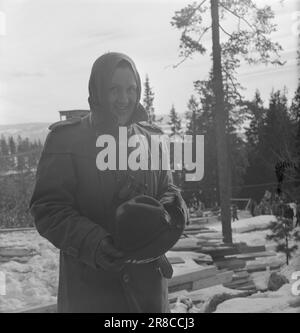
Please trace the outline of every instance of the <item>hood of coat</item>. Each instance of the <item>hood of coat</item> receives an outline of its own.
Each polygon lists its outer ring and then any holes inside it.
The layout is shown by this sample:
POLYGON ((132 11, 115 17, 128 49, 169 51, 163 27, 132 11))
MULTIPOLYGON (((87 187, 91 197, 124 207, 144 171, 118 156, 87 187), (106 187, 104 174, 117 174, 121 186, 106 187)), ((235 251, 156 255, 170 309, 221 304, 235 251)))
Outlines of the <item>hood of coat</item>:
POLYGON ((113 74, 117 66, 122 60, 128 62, 135 76, 137 87, 137 99, 134 111, 130 119, 126 125, 127 125, 141 121, 146 121, 148 118, 146 111, 140 103, 141 93, 141 82, 139 74, 133 61, 125 54, 113 52, 109 52, 98 58, 93 64, 89 81, 89 96, 88 100, 91 112, 92 123, 96 128, 100 129, 117 127, 117 117, 109 111, 109 104, 108 100, 109 88, 113 74))

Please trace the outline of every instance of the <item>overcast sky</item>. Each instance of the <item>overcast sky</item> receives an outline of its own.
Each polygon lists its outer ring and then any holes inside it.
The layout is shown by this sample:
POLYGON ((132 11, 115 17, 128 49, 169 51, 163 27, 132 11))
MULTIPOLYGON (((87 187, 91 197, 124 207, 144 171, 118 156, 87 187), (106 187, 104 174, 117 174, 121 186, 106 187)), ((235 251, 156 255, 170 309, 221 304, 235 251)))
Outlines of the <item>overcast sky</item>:
MULTIPOLYGON (((174 70, 172 66, 179 62, 179 42, 180 32, 169 24, 175 12, 193 1, 181 0, 5 0, 0 1, 0 124, 35 122, 53 122, 59 120, 58 111, 79 108, 87 109, 88 81, 91 67, 95 59, 106 51, 118 51, 128 54, 135 61, 143 82, 147 72, 155 94, 154 106, 157 113, 168 113, 173 103, 177 111, 184 112, 189 98, 193 91, 193 81, 197 79, 205 79, 211 66, 210 55, 210 33, 204 40, 209 51, 206 56, 197 55, 174 70)), ((273 40, 279 42, 283 47, 282 59, 288 62, 281 68, 258 66, 251 67, 243 65, 240 71, 239 80, 247 89, 243 94, 250 99, 253 95, 256 88, 260 90, 264 99, 268 99, 272 88, 282 89, 285 84, 289 91, 289 97, 293 96, 297 83, 296 53, 297 41, 293 28, 297 23, 293 18, 297 13, 299 0, 285 0, 282 6, 279 0, 257 0, 257 4, 270 4, 275 11, 279 31, 273 35, 273 40)))

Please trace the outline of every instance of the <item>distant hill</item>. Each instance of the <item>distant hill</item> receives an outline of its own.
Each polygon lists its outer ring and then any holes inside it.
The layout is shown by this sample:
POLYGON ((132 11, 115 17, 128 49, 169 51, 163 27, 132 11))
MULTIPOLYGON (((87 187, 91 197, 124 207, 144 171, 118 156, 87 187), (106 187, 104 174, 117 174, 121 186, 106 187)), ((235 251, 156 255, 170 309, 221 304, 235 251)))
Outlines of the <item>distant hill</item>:
MULTIPOLYGON (((11 124, 7 125, 0 125, 0 137, 2 134, 6 137, 12 136, 16 139, 19 135, 23 138, 27 138, 31 141, 40 139, 43 144, 48 133, 48 128, 51 123, 36 123, 11 124)), ((164 133, 169 133, 169 126, 168 124, 169 120, 169 116, 164 114, 157 114, 155 119, 162 121, 157 124, 166 132, 164 133)), ((184 127, 186 124, 183 113, 178 115, 182 120, 182 126, 184 127)))
POLYGON ((19 135, 23 138, 28 138, 30 141, 39 140, 43 143, 48 133, 48 127, 51 123, 26 123, 22 124, 16 124, 4 125, 0 125, 0 136, 3 135, 6 137, 12 136, 16 139, 19 135))

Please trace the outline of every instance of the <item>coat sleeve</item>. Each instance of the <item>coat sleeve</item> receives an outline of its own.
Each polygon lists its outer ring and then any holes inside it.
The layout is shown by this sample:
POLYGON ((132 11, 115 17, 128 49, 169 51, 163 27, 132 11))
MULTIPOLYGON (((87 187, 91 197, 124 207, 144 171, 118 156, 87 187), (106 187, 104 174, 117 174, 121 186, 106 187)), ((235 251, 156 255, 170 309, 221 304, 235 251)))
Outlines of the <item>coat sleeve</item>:
POLYGON ((159 201, 163 204, 165 209, 167 210, 171 217, 171 232, 178 235, 178 239, 179 239, 185 227, 188 222, 188 213, 186 204, 184 200, 181 195, 179 188, 173 184, 172 174, 170 170, 163 170, 160 174, 160 178, 158 192, 159 201))
POLYGON ((55 133, 50 133, 47 138, 43 152, 37 170, 35 188, 30 203, 30 211, 34 218, 35 225, 40 235, 49 240, 52 244, 65 253, 97 269, 96 260, 96 250, 101 240, 108 235, 105 229, 96 223, 84 216, 80 215, 76 208, 76 178, 71 153, 65 150, 59 149, 55 149, 55 133))

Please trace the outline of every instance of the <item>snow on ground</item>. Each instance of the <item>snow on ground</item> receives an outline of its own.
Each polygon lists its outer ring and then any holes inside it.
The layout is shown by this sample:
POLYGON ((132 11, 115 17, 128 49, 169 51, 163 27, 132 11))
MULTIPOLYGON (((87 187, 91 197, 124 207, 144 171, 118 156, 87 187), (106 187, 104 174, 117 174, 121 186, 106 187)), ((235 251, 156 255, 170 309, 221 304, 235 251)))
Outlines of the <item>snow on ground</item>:
MULTIPOLYGON (((233 242, 237 243, 241 242, 245 242, 250 246, 254 246, 265 245, 267 250, 275 250, 274 242, 266 241, 267 234, 270 234, 270 230, 268 227, 272 221, 276 221, 276 217, 272 215, 263 215, 249 218, 244 218, 239 220, 232 223, 232 232, 233 242)), ((217 231, 220 232, 222 231, 222 227, 221 222, 214 222, 210 224, 209 223, 208 227, 217 231)))
MULTIPOLYGON (((300 245, 298 250, 294 255, 289 265, 285 265, 285 255, 281 253, 277 253, 277 259, 283 263, 279 273, 285 276, 291 283, 284 285, 278 292, 259 292, 249 297, 237 298, 223 302, 217 308, 217 313, 266 313, 270 312, 283 313, 300 313, 300 299, 291 294, 292 282, 291 277, 294 272, 300 272, 300 245), (297 307, 290 306, 290 302, 297 301, 297 307)), ((267 226, 273 221, 276 221, 276 217, 268 215, 249 218, 244 218, 236 222, 232 223, 233 239, 234 242, 244 242, 251 246, 255 246, 264 245, 268 251, 275 250, 276 245, 274 242, 266 240, 266 236, 271 233, 267 226)), ((270 274, 270 272, 266 271, 252 274, 253 279, 258 288, 260 283, 263 290, 267 285, 270 274)), ((208 226, 220 232, 222 229, 221 222, 214 222, 208 225, 208 226)), ((272 258, 258 258, 254 261, 259 263, 275 260, 272 258)))
MULTIPOLYGON (((232 232, 237 234, 253 232, 259 230, 259 231, 268 229, 269 224, 274 221, 276 221, 276 217, 272 215, 263 215, 261 216, 252 217, 248 218, 244 218, 234 222, 232 222, 232 232)), ((211 226, 217 231, 221 231, 222 229, 221 222, 214 222, 211 224, 209 224, 209 228, 211 226)))
POLYGON ((291 293, 292 285, 290 282, 290 284, 286 284, 279 289, 278 291, 274 292, 258 293, 248 297, 244 298, 237 298, 230 300, 224 302, 219 305, 214 313, 300 313, 300 299, 291 293), (297 300, 296 307, 290 305, 297 300))
MULTIPOLYGON (((24 232, 0 233, 0 242, 1 246, 7 246, 16 248, 24 248, 33 250, 36 254, 24 263, 19 263, 15 261, 11 261, 6 263, 0 263, 0 272, 6 272, 6 296, 0 296, 0 312, 8 312, 32 306, 41 306, 56 301, 58 281, 58 250, 50 243, 33 230, 32 232, 24 232)), ((299 308, 290 307, 288 303, 296 297, 291 295, 291 284, 283 286, 277 293, 268 292, 266 293, 259 293, 247 298, 239 298, 223 302, 217 307, 217 312, 299 312, 299 308)), ((268 224, 275 219, 273 216, 260 216, 256 217, 243 219, 233 223, 233 238, 234 242, 245 242, 249 245, 266 245, 267 250, 274 250, 274 243, 265 240, 266 236, 270 231, 265 229, 268 224), (244 232, 246 227, 249 232, 244 232)), ((300 248, 292 260, 289 266, 284 265, 280 271, 292 282, 291 277, 292 273, 296 271, 300 271, 300 248)), ((269 272, 263 272, 257 277, 263 284, 267 283, 268 276, 269 272)), ((221 232, 221 223, 216 221, 206 226, 221 232)), ((280 260, 284 261, 284 255, 279 255, 280 260)), ((268 258, 263 258, 259 260, 268 260, 268 258)))
POLYGON ((56 301, 58 281, 58 251, 53 245, 43 238, 36 231, 22 232, 0 233, 0 241, 1 247, 4 246, 32 249, 36 254, 23 264, 15 261, 11 261, 4 263, 0 263, 0 272, 5 272, 6 288, 6 296, 0 296, 0 312, 7 312, 21 309, 25 307, 38 306, 56 301))

